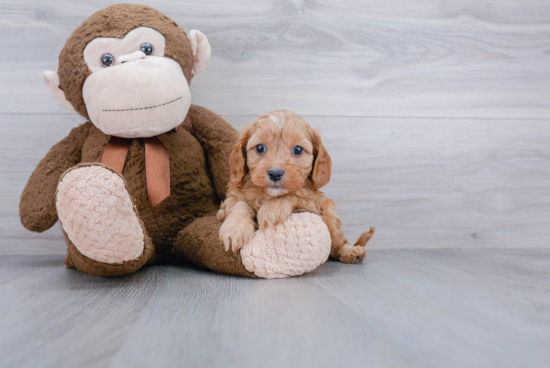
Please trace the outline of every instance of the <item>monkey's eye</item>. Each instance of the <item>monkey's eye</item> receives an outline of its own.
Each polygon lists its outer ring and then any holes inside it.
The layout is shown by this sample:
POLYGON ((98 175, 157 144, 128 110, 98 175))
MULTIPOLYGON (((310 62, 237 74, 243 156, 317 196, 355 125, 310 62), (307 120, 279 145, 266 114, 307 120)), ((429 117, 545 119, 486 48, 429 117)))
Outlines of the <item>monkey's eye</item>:
POLYGON ((298 146, 294 146, 296 147, 293 147, 293 154, 296 156, 300 156, 302 155, 304 151, 302 147, 298 146))
POLYGON ((266 152, 266 147, 262 144, 260 144, 256 146, 255 149, 258 154, 262 154, 266 152))
POLYGON ((145 42, 147 43, 143 43, 140 47, 140 51, 141 51, 147 55, 152 55, 154 51, 153 46, 149 43, 145 42))
POLYGON ((103 67, 108 67, 114 65, 115 61, 115 60, 114 56, 108 53, 106 53, 101 56, 101 63, 103 67))

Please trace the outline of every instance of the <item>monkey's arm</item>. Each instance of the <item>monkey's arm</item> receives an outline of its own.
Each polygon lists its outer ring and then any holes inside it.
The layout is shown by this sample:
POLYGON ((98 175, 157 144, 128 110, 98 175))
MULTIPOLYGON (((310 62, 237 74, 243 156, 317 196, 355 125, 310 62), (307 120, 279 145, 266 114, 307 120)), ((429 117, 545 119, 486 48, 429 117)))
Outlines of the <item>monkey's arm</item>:
POLYGON ((90 123, 86 123, 75 128, 70 132, 68 136, 53 146, 47 154, 40 162, 32 174, 21 195, 20 208, 20 218, 24 227, 32 231, 42 232, 50 228, 57 220, 57 214, 55 204, 55 195, 58 182, 63 172, 80 162, 81 158, 81 150, 88 133, 90 123))
POLYGON ((190 112, 192 119, 192 125, 191 132, 203 146, 206 152, 207 157, 216 192, 221 201, 225 198, 231 170, 229 162, 229 157, 234 146, 238 140, 239 134, 232 126, 219 116, 205 108, 199 106, 191 105, 190 112))

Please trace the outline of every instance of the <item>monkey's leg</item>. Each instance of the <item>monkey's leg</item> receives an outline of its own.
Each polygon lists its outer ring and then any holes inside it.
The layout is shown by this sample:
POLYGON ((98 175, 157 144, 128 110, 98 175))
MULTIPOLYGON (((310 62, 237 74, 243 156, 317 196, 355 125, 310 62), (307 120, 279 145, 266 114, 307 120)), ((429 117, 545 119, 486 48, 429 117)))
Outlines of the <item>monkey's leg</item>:
POLYGON ((263 231, 256 231, 254 236, 239 252, 225 251, 224 246, 220 240, 219 232, 222 222, 218 221, 215 216, 207 216, 196 220, 180 232, 173 250, 184 255, 188 259, 197 264, 218 272, 250 277, 271 278, 281 278, 299 275, 313 270, 326 261, 330 252, 330 234, 327 227, 319 216, 311 213, 299 213, 291 215, 287 221, 275 227, 271 227, 263 231))
POLYGON ((243 264, 240 252, 225 251, 224 247, 219 238, 219 232, 222 222, 216 219, 215 215, 199 218, 179 232, 178 237, 175 243, 173 250, 178 253, 182 253, 187 259, 196 264, 217 272, 250 277, 257 277, 251 272, 247 271, 243 264))
POLYGON ((58 214, 68 246, 68 252, 65 262, 67 266, 90 274, 102 276, 115 276, 129 274, 139 269, 154 256, 154 248, 127 190, 124 179, 115 171, 101 164, 80 164, 64 173, 57 187, 56 204, 58 214))

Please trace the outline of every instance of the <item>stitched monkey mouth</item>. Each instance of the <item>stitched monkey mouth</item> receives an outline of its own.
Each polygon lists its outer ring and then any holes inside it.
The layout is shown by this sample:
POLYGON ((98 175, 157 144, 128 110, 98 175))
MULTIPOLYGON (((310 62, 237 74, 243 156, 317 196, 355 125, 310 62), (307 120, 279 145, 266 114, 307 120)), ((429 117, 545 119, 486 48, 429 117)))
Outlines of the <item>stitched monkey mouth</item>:
POLYGON ((120 109, 104 109, 101 111, 106 112, 121 112, 130 111, 143 110, 152 109, 168 105, 182 99, 184 97, 182 96, 168 102, 162 104, 151 106, 138 108, 120 109))

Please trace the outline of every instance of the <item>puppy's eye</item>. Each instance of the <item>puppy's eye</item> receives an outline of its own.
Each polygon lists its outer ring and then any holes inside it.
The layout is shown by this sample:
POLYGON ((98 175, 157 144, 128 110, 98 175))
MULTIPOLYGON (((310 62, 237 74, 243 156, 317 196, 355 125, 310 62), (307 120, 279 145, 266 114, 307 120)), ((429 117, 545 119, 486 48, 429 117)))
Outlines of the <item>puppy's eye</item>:
POLYGON ((258 154, 262 154, 266 152, 266 147, 262 144, 260 144, 256 146, 255 149, 258 154))
POLYGON ((293 154, 296 156, 300 156, 302 155, 304 151, 302 147, 298 146, 295 146, 293 149, 293 154))
POLYGON ((108 53, 106 53, 102 55, 100 60, 103 67, 107 67, 111 66, 115 63, 115 59, 114 56, 108 53))
POLYGON ((150 43, 146 42, 147 43, 143 43, 140 47, 140 51, 141 51, 147 55, 152 55, 154 51, 153 47, 150 43))

